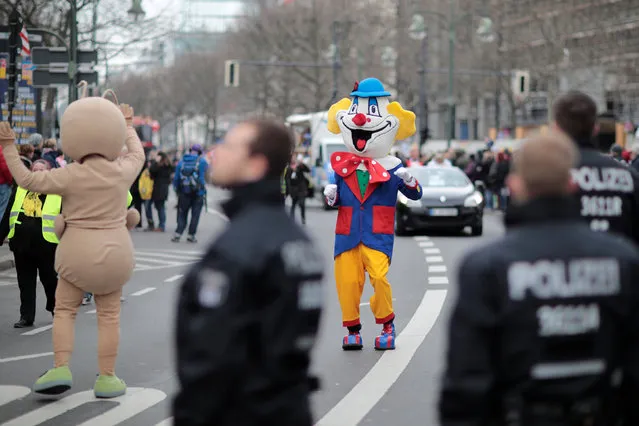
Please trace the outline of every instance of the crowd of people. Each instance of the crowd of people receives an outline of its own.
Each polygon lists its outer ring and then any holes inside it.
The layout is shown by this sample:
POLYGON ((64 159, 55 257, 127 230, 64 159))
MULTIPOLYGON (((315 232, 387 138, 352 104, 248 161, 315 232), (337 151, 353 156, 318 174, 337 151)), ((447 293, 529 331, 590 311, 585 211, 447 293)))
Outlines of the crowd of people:
MULTIPOLYGON (((58 241, 53 232, 53 221, 49 217, 63 213, 63 204, 58 196, 46 195, 28 191, 16 185, 0 150, 0 210, 3 214, 0 224, 0 245, 8 243, 13 255, 20 295, 20 317, 13 327, 24 328, 33 326, 36 314, 36 295, 38 276, 44 288, 46 297, 46 310, 53 315, 57 280, 54 261, 58 241), (47 211, 52 203, 60 204, 52 211, 47 211)), ((191 216, 187 241, 195 242, 200 215, 206 199, 206 175, 208 164, 201 145, 195 143, 181 160, 171 160, 166 152, 147 149, 145 165, 130 190, 131 204, 146 220, 146 229, 141 220, 135 229, 153 232, 166 232, 166 204, 171 187, 177 196, 177 219, 176 230, 171 240, 178 243, 188 223, 189 212, 191 216), (157 222, 153 219, 156 214, 157 222)), ((18 152, 24 165, 33 172, 66 167, 66 160, 57 139, 44 139, 38 134, 33 134, 26 143, 18 146, 18 152)), ((82 304, 90 304, 93 298, 92 293, 85 293, 82 304)))

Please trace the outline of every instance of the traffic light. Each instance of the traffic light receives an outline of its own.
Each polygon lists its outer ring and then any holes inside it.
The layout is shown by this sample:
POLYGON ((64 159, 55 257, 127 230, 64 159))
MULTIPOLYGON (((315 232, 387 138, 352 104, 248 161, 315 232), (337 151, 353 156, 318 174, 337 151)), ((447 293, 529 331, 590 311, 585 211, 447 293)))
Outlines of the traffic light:
POLYGON ((227 60, 225 63, 225 87, 238 87, 240 80, 240 65, 238 61, 231 60, 227 60))
POLYGON ((515 99, 519 102, 523 101, 529 95, 530 85, 530 75, 528 71, 520 70, 514 71, 514 77, 512 83, 512 88, 513 94, 515 99))

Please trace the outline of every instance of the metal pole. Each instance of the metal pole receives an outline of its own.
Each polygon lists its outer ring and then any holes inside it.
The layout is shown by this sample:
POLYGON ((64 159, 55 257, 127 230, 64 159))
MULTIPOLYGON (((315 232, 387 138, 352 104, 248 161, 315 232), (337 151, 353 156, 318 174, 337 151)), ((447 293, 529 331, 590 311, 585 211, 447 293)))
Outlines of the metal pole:
POLYGON ((68 70, 69 75, 68 100, 68 104, 70 104, 77 99, 77 53, 78 37, 77 30, 78 32, 77 13, 77 5, 76 0, 68 0, 70 7, 70 58, 68 70))
POLYGON ((420 105, 419 110, 420 124, 419 143, 420 151, 421 153, 421 147, 426 143, 426 138, 423 134, 423 131, 428 127, 427 108, 426 78, 425 77, 426 73, 427 49, 427 34, 425 33, 421 41, 421 66, 419 71, 420 75, 420 105))
POLYGON ((337 99, 338 93, 339 63, 339 43, 338 30, 339 22, 334 20, 332 27, 332 40, 334 48, 333 55, 333 62, 332 66, 333 70, 333 91, 330 103, 331 106, 337 99))
MULTIPOLYGON (((94 50, 97 48, 97 35, 98 13, 98 8, 99 0, 93 0, 92 5, 93 6, 92 11, 92 30, 91 45, 94 50)), ((97 93, 98 85, 95 86, 97 87, 91 88, 91 94, 94 95, 97 93)))
POLYGON ((494 118, 495 122, 495 140, 497 139, 499 134, 500 128, 500 120, 501 112, 500 108, 501 94, 501 85, 503 81, 501 73, 501 62, 500 51, 502 44, 502 36, 500 32, 497 35, 497 54, 498 74, 496 87, 495 92, 495 102, 494 100, 495 116, 494 118))
POLYGON ((20 15, 15 7, 9 15, 9 48, 8 81, 8 97, 7 101, 8 113, 8 122, 13 126, 13 109, 16 102, 17 68, 17 54, 19 35, 20 15))
POLYGON ((455 48, 456 30, 455 11, 454 2, 451 0, 449 1, 450 7, 449 36, 449 61, 448 84, 448 110, 449 108, 447 131, 447 148, 450 149, 454 130, 454 110, 453 106, 454 84, 454 69, 455 65, 454 58, 455 48))

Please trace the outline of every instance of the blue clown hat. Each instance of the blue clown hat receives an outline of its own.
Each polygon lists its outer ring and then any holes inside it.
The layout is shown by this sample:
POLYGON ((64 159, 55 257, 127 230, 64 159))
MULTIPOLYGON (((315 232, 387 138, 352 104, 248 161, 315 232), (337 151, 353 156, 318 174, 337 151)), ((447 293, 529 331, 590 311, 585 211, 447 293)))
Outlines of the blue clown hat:
POLYGON ((390 92, 386 91, 381 81, 375 78, 367 78, 356 84, 354 88, 350 95, 364 98, 377 97, 386 97, 391 96, 390 92))

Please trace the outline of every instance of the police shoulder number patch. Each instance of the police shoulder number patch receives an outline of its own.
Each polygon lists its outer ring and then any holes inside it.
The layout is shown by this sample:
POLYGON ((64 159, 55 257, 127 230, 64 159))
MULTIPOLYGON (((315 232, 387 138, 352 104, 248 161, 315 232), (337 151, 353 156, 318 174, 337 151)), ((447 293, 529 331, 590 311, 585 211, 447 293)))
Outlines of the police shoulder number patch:
POLYGON ((197 275, 198 285, 198 301, 201 306, 205 308, 214 308, 224 304, 227 299, 230 281, 228 276, 223 272, 204 267, 197 275))

